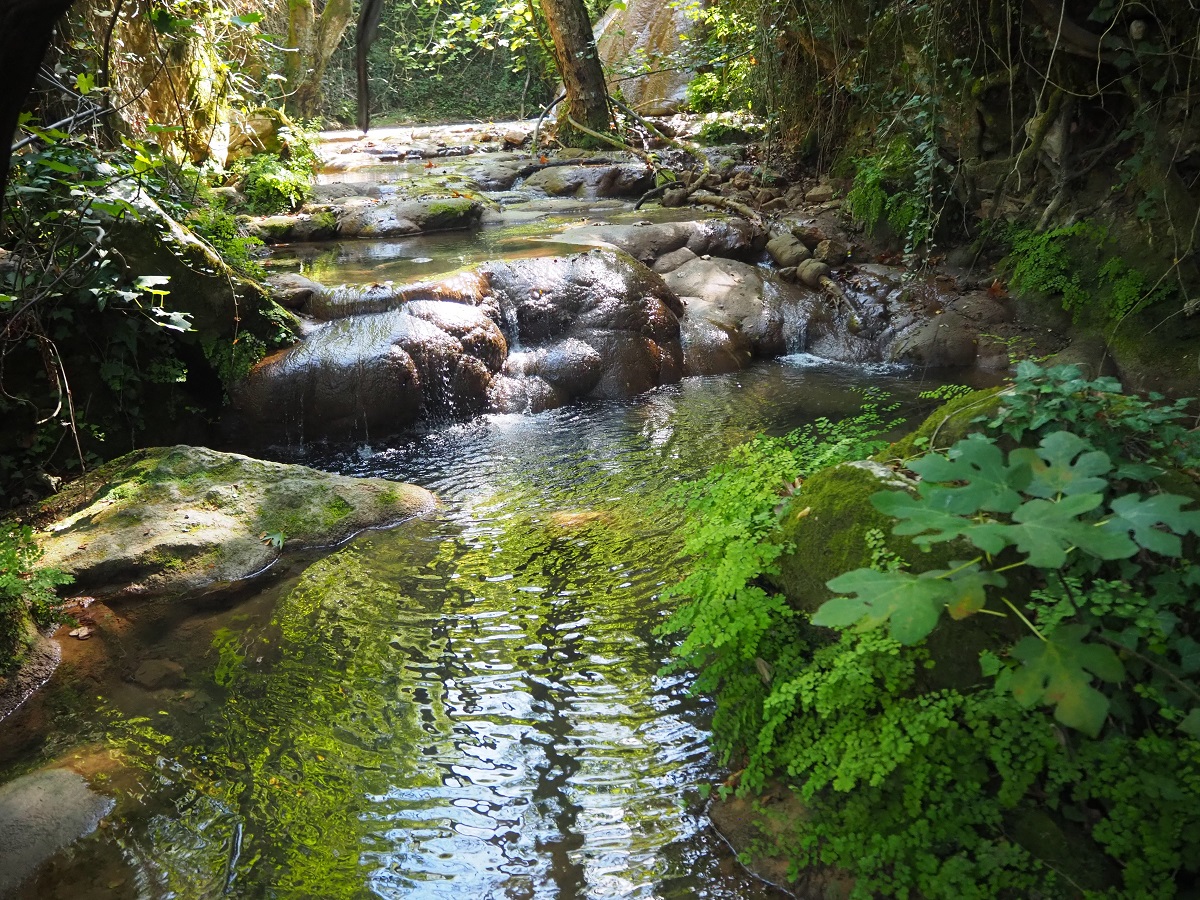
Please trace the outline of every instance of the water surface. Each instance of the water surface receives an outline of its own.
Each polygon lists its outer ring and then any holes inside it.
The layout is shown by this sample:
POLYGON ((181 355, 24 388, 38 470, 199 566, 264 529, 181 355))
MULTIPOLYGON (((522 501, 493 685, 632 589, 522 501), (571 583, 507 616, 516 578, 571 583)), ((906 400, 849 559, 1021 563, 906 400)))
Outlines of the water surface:
POLYGON ((338 472, 394 478, 425 485, 445 500, 443 512, 428 520, 372 534, 236 600, 143 604, 120 609, 105 633, 110 669, 65 665, 40 702, 50 716, 28 711, 9 721, 25 738, 0 744, 0 780, 83 745, 122 799, 99 831, 56 856, 17 897, 542 898, 765 898, 779 895, 743 872, 708 825, 699 787, 726 777, 707 747, 707 703, 688 694, 688 677, 659 675, 670 648, 653 630, 670 611, 662 589, 680 577, 681 512, 665 498, 673 485, 700 474, 729 447, 760 431, 780 433, 819 416, 840 416, 857 409, 865 383, 883 387, 909 402, 923 386, 918 373, 827 364, 795 356, 728 376, 687 380, 623 403, 586 405, 530 416, 493 416, 416 435, 392 445, 310 451, 303 461, 338 472), (184 682, 151 691, 131 678, 143 659, 168 659, 184 667, 184 682))

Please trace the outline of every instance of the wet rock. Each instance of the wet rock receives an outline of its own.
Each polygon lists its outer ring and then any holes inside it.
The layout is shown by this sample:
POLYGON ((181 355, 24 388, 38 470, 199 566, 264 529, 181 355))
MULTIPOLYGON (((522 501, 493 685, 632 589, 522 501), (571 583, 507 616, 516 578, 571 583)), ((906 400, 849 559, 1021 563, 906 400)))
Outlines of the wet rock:
POLYGON ((654 187, 653 172, 641 162, 611 166, 557 166, 543 169, 529 176, 524 183, 525 188, 543 191, 551 196, 560 197, 566 196, 608 198, 637 197, 654 187))
POLYGON ((479 201, 464 197, 445 197, 423 200, 373 201, 369 199, 351 199, 337 209, 338 233, 347 237, 393 237, 422 232, 469 229, 479 224, 483 209, 479 201))
POLYGON ((846 262, 850 254, 848 246, 842 241, 830 238, 820 242, 813 253, 814 257, 833 266, 841 265, 846 262))
POLYGON ((150 659, 142 662, 133 674, 133 680, 138 684, 148 690, 177 687, 183 684, 186 677, 184 668, 178 663, 171 660, 161 659, 150 659))
POLYGON ((326 212, 306 213, 251 218, 245 221, 249 234, 269 244, 331 240, 338 232, 338 219, 332 212, 326 212))
POLYGON ((682 247, 678 249, 662 255, 652 265, 652 270, 660 274, 666 274, 693 260, 698 258, 698 255, 686 247, 682 247))
POLYGON ((79 588, 100 596, 179 595, 245 579, 263 571, 286 550, 335 544, 364 529, 407 518, 432 508, 436 500, 424 489, 380 479, 357 479, 195 447, 180 446, 137 451, 107 463, 72 484, 42 505, 41 516, 53 520, 38 537, 46 553, 43 563, 74 573, 79 588), (262 535, 282 535, 282 548, 262 535))
POLYGON ((266 282, 274 300, 286 309, 297 311, 307 309, 319 302, 329 294, 324 286, 301 275, 292 272, 270 276, 266 282))
POLYGON ((530 133, 516 129, 511 129, 502 136, 502 142, 505 147, 510 148, 517 148, 523 146, 530 138, 530 133))
POLYGON ((361 438, 398 432, 421 418, 468 416, 489 407, 498 410, 545 408, 580 397, 621 398, 682 377, 682 350, 679 333, 680 302, 658 275, 619 251, 594 251, 578 255, 491 262, 438 281, 399 286, 387 284, 333 289, 321 314, 346 315, 348 311, 382 307, 390 311, 338 319, 311 332, 303 343, 263 360, 232 393, 236 429, 257 439, 361 438))
POLYGON ((892 361, 907 362, 932 368, 969 366, 975 362, 978 348, 978 329, 959 313, 948 312, 914 324, 899 335, 889 349, 889 356, 892 361))
POLYGON ((95 793, 81 776, 66 769, 52 768, 25 775, 0 787, 0 893, 13 890, 52 856, 78 839, 95 831, 101 819, 113 809, 113 800, 95 793))
POLYGON ((688 314, 681 323, 681 331, 685 365, 685 375, 698 376, 724 374, 739 371, 749 364, 753 355, 749 340, 729 323, 714 321, 699 314, 688 314))
POLYGON ((830 266, 823 261, 815 259, 808 259, 799 263, 796 268, 796 280, 814 289, 819 289, 821 285, 821 279, 829 276, 831 272, 830 266))
MULTIPOLYGON (((697 259, 682 266, 664 277, 668 286, 687 301, 685 322, 706 321, 718 327, 717 331, 689 327, 688 352, 703 354, 706 359, 719 351, 736 356, 738 350, 731 346, 726 352, 727 339, 719 335, 735 332, 742 336, 753 355, 767 357, 803 349, 803 335, 816 308, 812 298, 800 290, 751 265, 731 260, 697 259), (703 342, 708 337, 719 338, 719 346, 710 348, 703 342)), ((688 371, 706 371, 712 364, 684 357, 688 371)))
POLYGON ((771 239, 766 246, 767 252, 780 267, 786 268, 795 267, 801 262, 810 258, 812 254, 802 241, 789 232, 784 232, 771 239))
POLYGON ((396 433, 422 417, 470 415, 486 407, 488 364, 471 354, 461 340, 431 322, 402 310, 338 319, 309 334, 303 343, 264 359, 231 394, 234 410, 232 429, 256 441, 305 441, 324 438, 356 440, 396 433))
POLYGON ((687 203, 691 193, 685 188, 672 188, 665 191, 661 199, 661 206, 668 208, 674 208, 681 207, 687 203))
POLYGON ((599 382, 604 369, 605 361, 594 347, 576 338, 570 338, 559 343, 534 350, 518 352, 509 357, 504 368, 504 374, 511 377, 538 377, 564 396, 585 396, 594 389, 599 382))
POLYGON ((521 414, 532 414, 560 407, 569 402, 569 398, 556 391, 548 382, 537 376, 515 376, 499 375, 493 379, 489 388, 489 403, 492 410, 498 413, 521 414))
POLYGON ((507 353, 507 344, 499 326, 479 309, 462 303, 431 300, 417 300, 407 303, 403 308, 404 312, 430 323, 459 341, 467 355, 481 361, 489 371, 499 371, 504 364, 507 353))
POLYGON ((21 656, 18 650, 18 667, 0 675, 0 722, 24 703, 32 694, 49 680, 57 668, 61 658, 61 650, 57 643, 42 635, 30 620, 25 621, 25 641, 27 645, 21 656))
POLYGON ((765 234, 756 226, 744 220, 715 218, 692 221, 640 225, 585 226, 566 230, 559 238, 565 242, 617 247, 647 265, 670 253, 685 247, 697 256, 709 255, 736 258, 752 257, 765 243, 765 234))
POLYGON ((330 320, 359 314, 395 310, 415 301, 441 301, 477 305, 490 293, 490 287, 481 273, 476 270, 466 270, 438 280, 403 284, 390 282, 348 285, 328 289, 309 304, 308 314, 319 319, 330 320))

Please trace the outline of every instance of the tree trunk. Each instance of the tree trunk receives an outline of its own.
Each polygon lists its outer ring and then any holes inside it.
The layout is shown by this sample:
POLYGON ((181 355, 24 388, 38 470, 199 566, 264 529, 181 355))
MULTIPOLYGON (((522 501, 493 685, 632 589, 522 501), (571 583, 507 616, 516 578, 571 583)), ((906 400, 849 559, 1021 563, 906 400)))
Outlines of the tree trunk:
POLYGON ((288 47, 296 50, 287 54, 285 70, 289 95, 286 104, 289 114, 299 118, 313 118, 320 112, 321 98, 321 82, 328 63, 353 17, 352 0, 328 0, 318 15, 313 0, 288 0, 288 47))
POLYGON ((566 100, 559 114, 557 134, 559 140, 569 146, 594 146, 595 139, 579 131, 570 124, 568 118, 596 132, 609 132, 610 117, 606 87, 592 29, 583 0, 540 0, 552 37, 556 62, 566 93, 566 100))
POLYGON ((72 0, 0 0, 0 109, 0 217, 3 212, 4 192, 7 184, 12 142, 20 112, 48 47, 55 24, 72 0))

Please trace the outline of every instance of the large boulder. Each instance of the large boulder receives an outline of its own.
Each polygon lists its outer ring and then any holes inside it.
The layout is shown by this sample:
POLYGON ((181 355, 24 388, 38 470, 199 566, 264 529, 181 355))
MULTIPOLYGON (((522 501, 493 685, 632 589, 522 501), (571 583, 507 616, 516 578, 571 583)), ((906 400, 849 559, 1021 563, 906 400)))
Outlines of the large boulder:
POLYGON ((422 418, 459 418, 485 410, 522 411, 554 407, 582 397, 616 400, 683 377, 679 319, 684 307, 659 275, 617 250, 595 250, 583 254, 492 262, 453 274, 442 281, 334 290, 321 295, 322 315, 331 316, 378 309, 375 314, 349 315, 314 330, 303 343, 263 360, 233 392, 234 426, 258 440, 361 439, 400 431, 422 418))
POLYGON ((584 226, 568 229, 557 239, 573 244, 607 246, 619 248, 648 266, 674 251, 685 248, 697 256, 709 255, 742 259, 751 258, 761 250, 766 239, 765 233, 757 226, 745 220, 714 218, 699 220, 651 224, 584 226))
POLYGON ((541 191, 554 197, 618 198, 639 196, 654 187, 654 174, 648 167, 640 163, 631 163, 605 166, 554 166, 543 169, 529 176, 524 183, 524 188, 541 191))
POLYGON ((361 440, 398 432, 422 418, 470 416, 486 409, 487 386, 506 354, 505 340, 498 327, 475 307, 426 300, 411 311, 404 309, 339 319, 309 334, 303 343, 265 358, 232 393, 235 411, 231 425, 244 436, 261 443, 329 438, 361 440))
POLYGON ((686 363, 689 372, 700 374, 715 371, 697 360, 713 352, 707 341, 717 341, 721 353, 738 352, 731 347, 727 352, 728 336, 735 333, 743 339, 752 355, 766 358, 804 350, 810 329, 825 316, 825 308, 818 297, 800 288, 783 282, 765 270, 733 260, 700 258, 686 263, 665 276, 665 283, 685 301, 687 308, 685 322, 689 324, 686 363), (709 324, 716 327, 690 327, 692 322, 709 324))
POLYGON ((39 516, 49 523, 38 536, 45 553, 43 563, 73 573, 78 588, 100 596, 177 596, 247 579, 265 570, 287 550, 336 545, 362 530, 401 521, 434 508, 437 500, 425 489, 380 479, 358 479, 196 447, 181 446, 134 451, 89 473, 43 504, 39 516))

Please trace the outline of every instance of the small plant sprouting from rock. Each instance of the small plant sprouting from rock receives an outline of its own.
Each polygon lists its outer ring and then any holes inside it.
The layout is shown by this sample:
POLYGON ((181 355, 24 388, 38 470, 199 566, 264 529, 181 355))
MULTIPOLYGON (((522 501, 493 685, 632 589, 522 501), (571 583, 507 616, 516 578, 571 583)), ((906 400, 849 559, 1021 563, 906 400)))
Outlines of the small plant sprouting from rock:
POLYGON ((28 637, 28 627, 30 620, 39 627, 67 620, 60 610, 60 603, 54 588, 73 582, 73 578, 57 569, 37 567, 43 553, 34 540, 30 527, 11 525, 0 526, 0 674, 9 671, 20 658, 23 645, 28 637))

